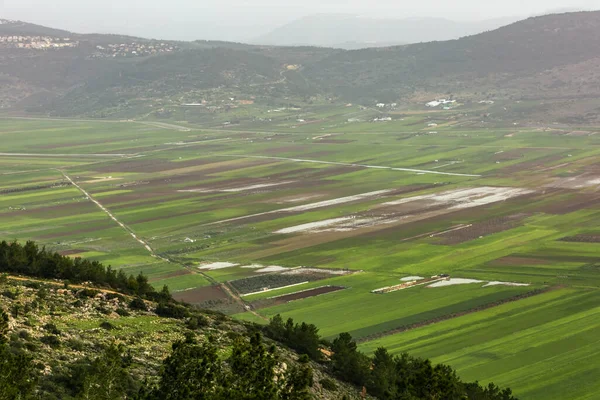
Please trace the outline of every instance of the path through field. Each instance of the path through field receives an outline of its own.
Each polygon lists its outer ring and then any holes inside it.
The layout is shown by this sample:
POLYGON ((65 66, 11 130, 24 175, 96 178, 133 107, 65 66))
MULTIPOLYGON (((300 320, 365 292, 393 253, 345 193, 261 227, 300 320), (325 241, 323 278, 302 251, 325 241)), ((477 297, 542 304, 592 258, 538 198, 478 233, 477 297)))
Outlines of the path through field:
POLYGON ((295 162, 310 163, 323 164, 363 168, 389 170, 394 171, 412 172, 422 174, 431 174, 451 176, 470 177, 481 177, 481 175, 444 172, 439 171, 392 167, 386 166, 380 166, 360 164, 347 163, 306 159, 288 158, 282 157, 262 156, 240 155, 214 155, 219 157, 242 158, 270 159, 275 160, 295 162))
MULTIPOLYGON (((92 197, 89 193, 70 178, 64 171, 60 171, 65 178, 95 204, 125 231, 135 240, 143 246, 150 254, 153 257, 172 264, 173 261, 157 254, 155 252, 147 242, 137 236, 132 229, 118 219, 105 207, 97 200, 92 197)), ((212 283, 219 285, 233 300, 237 302, 250 312, 259 318, 266 320, 266 318, 248 307, 247 303, 243 301, 240 296, 235 293, 227 284, 218 282, 208 275, 189 267, 182 266, 194 274, 200 273, 204 277, 212 283)))
POLYGON ((139 243, 149 252, 152 257, 160 259, 164 261, 169 262, 169 260, 158 255, 154 251, 149 244, 140 238, 135 234, 133 230, 119 220, 105 207, 101 203, 95 199, 84 189, 80 186, 74 181, 63 171, 59 170, 66 179, 74 186, 80 191, 90 200, 95 204, 134 239, 139 243))

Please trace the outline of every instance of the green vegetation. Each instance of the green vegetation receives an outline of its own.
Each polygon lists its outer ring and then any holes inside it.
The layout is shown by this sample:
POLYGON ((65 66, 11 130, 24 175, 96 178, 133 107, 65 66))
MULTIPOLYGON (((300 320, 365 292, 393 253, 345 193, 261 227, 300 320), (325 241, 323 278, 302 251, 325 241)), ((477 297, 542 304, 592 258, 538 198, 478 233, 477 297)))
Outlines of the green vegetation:
MULTIPOLYGON (((7 273, 37 277, 45 279, 59 279, 75 283, 90 282, 100 287, 115 289, 127 294, 164 302, 173 301, 166 285, 161 292, 157 292, 144 275, 140 274, 136 277, 132 275, 128 276, 121 270, 117 272, 110 267, 106 267, 97 261, 91 261, 87 259, 75 258, 75 259, 55 253, 47 252, 45 248, 40 248, 36 243, 29 241, 24 245, 17 242, 8 243, 3 240, 0 244, 0 273, 7 273)), ((92 291, 91 296, 97 293, 92 291)))
POLYGON ((428 398, 441 396, 450 399, 513 400, 509 389, 501 391, 491 384, 487 389, 476 384, 463 384, 451 368, 443 366, 432 367, 429 361, 403 357, 409 363, 382 370, 377 357, 372 360, 357 351, 357 346, 348 334, 341 334, 331 345, 331 353, 323 347, 315 326, 288 321, 284 327, 280 318, 272 321, 266 332, 283 340, 299 352, 294 354, 275 341, 263 341, 256 325, 235 323, 222 314, 190 310, 186 322, 158 315, 162 304, 148 303, 153 312, 130 307, 126 316, 114 312, 125 307, 126 295, 109 298, 112 292, 97 292, 98 296, 79 296, 82 290, 59 289, 54 281, 24 281, 3 275, 0 289, 16 294, 0 297, 0 394, 7 399, 173 399, 232 399, 308 400, 315 398, 358 398, 360 386, 381 399, 428 398), (2 310, 7 304, 12 306, 12 317, 2 310), (90 324, 98 326, 103 329, 90 329, 90 324), (336 375, 339 381, 332 380, 329 374, 336 375), (330 361, 323 353, 333 354, 330 361), (324 383, 317 387, 315 378, 324 383), (177 338, 170 347, 168 341, 177 338), (311 362, 309 356, 320 362, 311 362), (103 320, 108 314, 111 321, 103 320))
MULTIPOLYGON (((234 345, 241 335, 246 347, 258 329, 268 338, 253 347, 268 362, 286 363, 300 380, 307 377, 297 354, 308 354, 314 376, 311 395, 338 399, 359 393, 341 380, 348 379, 382 398, 431 397, 443 391, 479 398, 504 395, 493 383, 511 388, 520 399, 584 399, 599 390, 592 373, 599 368, 596 314, 600 287, 598 165, 600 152, 594 56, 598 43, 598 12, 535 18, 495 32, 451 42, 352 52, 304 48, 284 49, 213 43, 179 44, 176 54, 124 59, 78 59, 80 75, 64 78, 64 65, 74 62, 70 52, 28 53, 28 63, 13 57, 6 63, 8 82, 26 85, 0 93, 37 93, 40 73, 57 88, 54 100, 39 96, 22 103, 47 115, 89 115, 103 120, 0 119, 3 148, 0 157, 0 232, 9 242, 0 243, 0 270, 12 273, 0 292, 0 297, 14 327, 3 350, 16 356, 35 355, 35 372, 42 372, 41 393, 75 396, 107 381, 96 375, 110 367, 120 373, 112 378, 128 396, 161 396, 177 384, 161 377, 162 361, 198 353, 209 364, 216 354, 221 372, 190 384, 190 394, 207 378, 217 389, 230 377, 234 345), (425 107, 426 102, 443 96, 457 100, 449 109, 425 107), (15 280, 38 276, 67 282, 17 284, 15 280), (213 309, 207 314, 170 298, 213 309), (79 380, 63 393, 63 383, 74 376, 79 380), (283 344, 276 353, 269 352, 273 339, 283 344), (423 392, 420 381, 427 381, 432 392, 423 392), (338 349, 327 356, 322 347, 338 349), (213 311, 226 311, 235 321, 213 311)), ((194 363, 176 373, 186 377, 199 367, 194 363)), ((284 398, 287 389, 280 386, 268 390, 284 398)), ((26 390, 28 380, 16 384, 26 390)))

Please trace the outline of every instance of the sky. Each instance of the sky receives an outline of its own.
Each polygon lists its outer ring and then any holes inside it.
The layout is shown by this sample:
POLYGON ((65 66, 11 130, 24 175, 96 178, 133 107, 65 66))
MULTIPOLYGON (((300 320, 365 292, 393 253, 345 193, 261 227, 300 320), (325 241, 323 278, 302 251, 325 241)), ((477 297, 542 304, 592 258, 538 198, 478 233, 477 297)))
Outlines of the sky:
POLYGON ((512 16, 529 16, 567 9, 600 9, 600 0, 505 0, 499 1, 467 0, 305 0, 294 2, 283 0, 0 0, 0 18, 21 20, 82 33, 117 33, 154 38, 187 40, 206 39, 249 41, 295 19, 318 13, 348 13, 374 17, 400 18, 427 17, 441 17, 460 21, 467 20, 478 20, 512 16))

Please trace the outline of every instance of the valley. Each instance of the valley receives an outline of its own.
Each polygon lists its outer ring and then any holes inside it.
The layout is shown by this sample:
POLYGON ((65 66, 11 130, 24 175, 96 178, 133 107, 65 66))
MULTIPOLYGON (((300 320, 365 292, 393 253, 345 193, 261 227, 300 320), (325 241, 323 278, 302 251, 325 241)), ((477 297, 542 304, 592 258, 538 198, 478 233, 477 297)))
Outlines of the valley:
MULTIPOLYGON (((64 255, 90 258, 134 274, 143 272, 157 289, 167 284, 175 298, 261 324, 277 314, 316 324, 325 338, 349 331, 368 354, 383 344, 395 353, 408 352, 456 367, 461 377, 510 386, 522 399, 581 398, 596 385, 585 377, 597 364, 598 342, 594 317, 600 310, 595 300, 600 290, 598 239, 600 222, 600 128, 593 125, 551 127, 480 122, 465 105, 454 110, 403 111, 403 117, 384 123, 348 122, 349 108, 371 120, 378 112, 340 105, 294 111, 313 124, 298 125, 282 116, 263 126, 249 120, 234 126, 203 125, 179 120, 101 121, 0 118, 3 145, 0 157, 0 224, 3 237, 34 241, 64 255), (575 381, 582 395, 570 394, 575 381)), ((246 105, 248 114, 257 112, 253 105, 246 105)))

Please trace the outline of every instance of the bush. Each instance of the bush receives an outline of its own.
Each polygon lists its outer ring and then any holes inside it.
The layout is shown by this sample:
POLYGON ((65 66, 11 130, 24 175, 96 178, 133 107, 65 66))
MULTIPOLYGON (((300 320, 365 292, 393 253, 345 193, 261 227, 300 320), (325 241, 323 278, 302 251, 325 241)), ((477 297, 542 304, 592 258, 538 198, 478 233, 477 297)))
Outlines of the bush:
POLYGON ((60 335, 61 333, 60 331, 55 324, 51 323, 47 323, 49 324, 44 325, 44 329, 49 333, 53 335, 60 335))
POLYGON ((77 339, 71 338, 66 343, 67 346, 73 350, 78 351, 83 351, 85 347, 83 342, 82 341, 77 339))
POLYGON ((54 335, 46 335, 41 338, 40 341, 45 344, 53 348, 57 348, 61 345, 61 341, 59 337, 54 335))
POLYGON ((114 330, 117 328, 114 325, 107 321, 105 321, 100 324, 100 326, 101 328, 107 330, 114 330))
POLYGON ((331 379, 329 378, 325 378, 319 381, 322 387, 326 390, 334 392, 337 391, 337 386, 335 382, 331 379))
POLYGON ((31 335, 29 331, 25 330, 20 330, 18 334, 21 339, 25 340, 29 340, 31 339, 31 335))
POLYGON ((199 316, 193 316, 187 321, 186 326, 189 329, 193 330, 200 329, 206 327, 210 325, 209 319, 202 315, 197 315, 199 316))
POLYGON ((77 308, 81 308, 83 306, 83 302, 81 300, 77 300, 71 304, 73 305, 73 306, 77 308))
POLYGON ((129 307, 130 309, 135 310, 143 311, 147 311, 147 307, 145 303, 141 298, 137 297, 130 302, 129 307))
POLYGON ((87 288, 80 290, 77 295, 81 298, 94 298, 97 294, 101 293, 99 291, 87 288))
POLYGON ((36 289, 36 290, 41 288, 41 284, 38 282, 27 282, 23 284, 25 285, 24 286, 32 289, 36 289))
POLYGON ((130 315, 130 314, 126 309, 122 308, 118 308, 116 311, 117 314, 123 317, 131 316, 130 315))
POLYGON ((109 315, 113 312, 105 307, 99 306, 95 308, 97 311, 104 315, 109 315))
POLYGON ((106 296, 106 300, 118 299, 121 302, 125 302, 126 300, 124 296, 120 294, 116 293, 107 293, 106 296))
POLYGON ((8 298, 12 300, 16 300, 18 296, 15 292, 8 290, 6 290, 2 292, 2 294, 3 296, 8 298))
POLYGON ((162 317, 181 319, 189 317, 189 312, 187 308, 181 305, 170 303, 160 303, 156 309, 156 314, 162 317))

